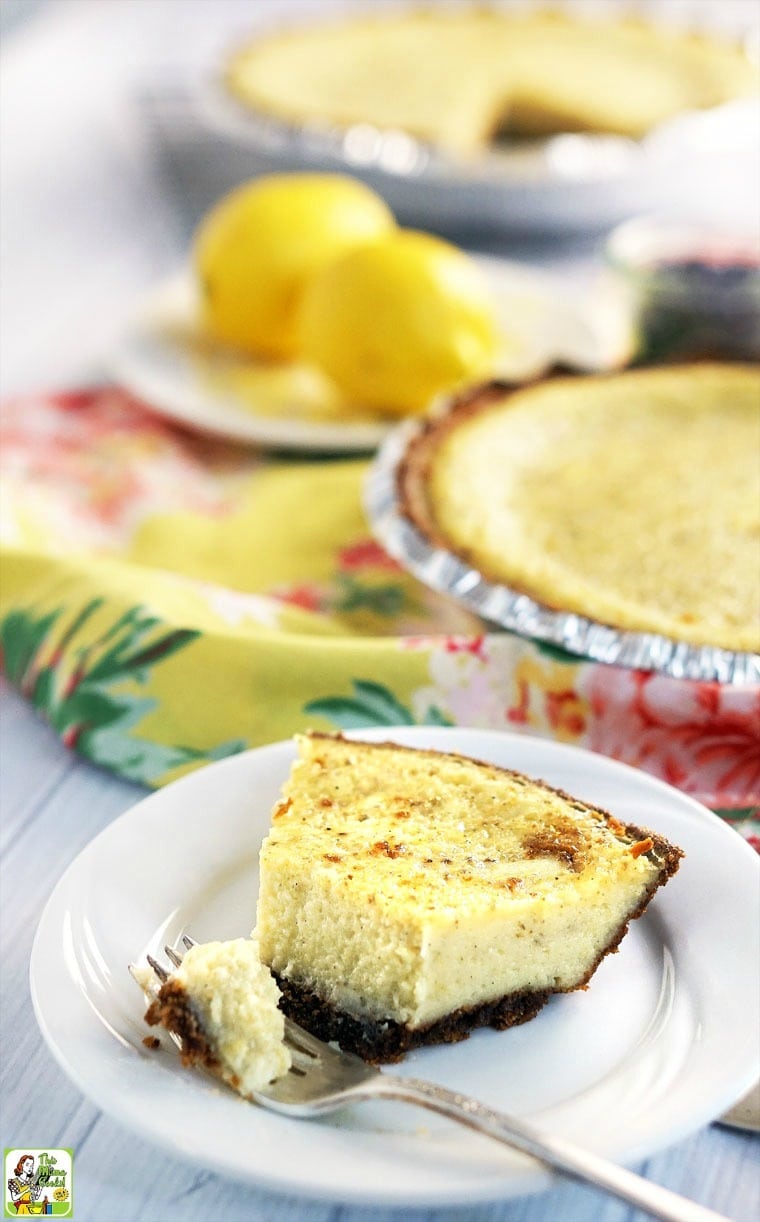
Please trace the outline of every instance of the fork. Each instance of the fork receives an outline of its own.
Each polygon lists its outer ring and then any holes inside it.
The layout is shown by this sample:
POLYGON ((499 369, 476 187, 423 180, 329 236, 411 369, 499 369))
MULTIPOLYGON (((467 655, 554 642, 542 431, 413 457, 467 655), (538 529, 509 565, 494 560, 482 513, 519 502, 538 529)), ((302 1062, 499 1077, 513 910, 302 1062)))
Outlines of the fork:
MULTIPOLYGON (((608 1193, 664 1222, 729 1222, 728 1219, 560 1137, 548 1134, 526 1121, 488 1107, 472 1097, 420 1079, 402 1078, 372 1067, 359 1058, 317 1038, 285 1016, 285 1042, 293 1058, 289 1072, 252 1094, 253 1100, 265 1108, 291 1117, 308 1118, 330 1113, 357 1102, 381 1098, 406 1102, 429 1109, 536 1159, 549 1168, 608 1193)), ((169 978, 169 972, 149 954, 148 961, 160 984, 169 978)), ((169 961, 177 968, 183 957, 174 947, 164 947, 169 961)), ((188 950, 196 943, 187 934, 181 939, 188 950)), ((181 1039, 172 1032, 172 1038, 181 1048, 181 1039)))

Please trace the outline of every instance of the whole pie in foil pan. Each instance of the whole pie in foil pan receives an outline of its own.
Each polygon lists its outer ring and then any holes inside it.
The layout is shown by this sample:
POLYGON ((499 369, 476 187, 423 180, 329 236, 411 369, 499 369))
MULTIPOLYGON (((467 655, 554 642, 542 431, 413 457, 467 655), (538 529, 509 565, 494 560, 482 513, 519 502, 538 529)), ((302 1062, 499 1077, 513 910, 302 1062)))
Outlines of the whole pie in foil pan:
POLYGON ((493 381, 462 394, 425 419, 406 422, 389 437, 376 458, 367 487, 367 507, 374 531, 385 549, 417 577, 498 626, 591 660, 687 679, 746 686, 760 681, 760 368, 755 365, 701 362, 588 376, 552 374, 521 387, 493 381))

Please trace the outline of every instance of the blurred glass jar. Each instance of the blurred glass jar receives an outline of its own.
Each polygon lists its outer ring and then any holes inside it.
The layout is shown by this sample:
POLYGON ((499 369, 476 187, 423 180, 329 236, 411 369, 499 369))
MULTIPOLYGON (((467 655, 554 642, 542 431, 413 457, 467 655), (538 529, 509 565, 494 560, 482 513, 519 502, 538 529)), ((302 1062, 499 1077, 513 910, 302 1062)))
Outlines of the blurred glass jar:
POLYGON ((760 358, 760 243, 750 235, 722 233, 705 226, 642 218, 627 221, 612 232, 605 245, 605 264, 625 297, 634 328, 635 364, 703 357, 750 359, 760 358))

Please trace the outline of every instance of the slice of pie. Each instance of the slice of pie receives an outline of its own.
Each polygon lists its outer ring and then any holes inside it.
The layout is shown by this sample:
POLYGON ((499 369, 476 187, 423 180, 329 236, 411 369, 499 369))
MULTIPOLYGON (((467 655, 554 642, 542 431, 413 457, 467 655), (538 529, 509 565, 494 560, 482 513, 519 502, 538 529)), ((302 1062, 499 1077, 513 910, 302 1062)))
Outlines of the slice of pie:
POLYGON ((714 106, 757 90, 757 71, 740 46, 685 30, 618 15, 605 19, 580 18, 554 11, 489 11, 486 6, 440 7, 423 10, 355 16, 277 32, 258 39, 235 55, 227 70, 228 85, 238 99, 258 111, 294 123, 326 122, 342 126, 368 124, 381 129, 401 129, 456 154, 482 150, 499 134, 530 135, 572 131, 610 132, 636 138, 681 112, 714 106))
POLYGON ((550 377, 521 388, 492 383, 463 396, 446 413, 431 421, 411 443, 398 472, 398 492, 404 513, 429 541, 459 555, 487 578, 527 594, 551 609, 579 614, 617 628, 662 634, 673 640, 734 650, 760 650, 760 366, 700 363, 593 376, 550 377))
POLYGON ((198 943, 186 952, 181 965, 160 985, 150 968, 132 968, 132 974, 151 1000, 145 1018, 150 1026, 160 1025, 180 1038, 182 1062, 186 1066, 199 1065, 219 1076, 246 1098, 287 1072, 291 1064, 290 1054, 284 1043, 284 1018, 278 1007, 279 991, 268 969, 262 964, 256 940, 239 938, 231 941, 198 943))
POLYGON ((395 1061, 417 1045, 461 1040, 477 1026, 509 1027, 535 1017, 550 995, 584 987, 604 956, 617 948, 631 920, 643 913, 655 891, 676 872, 682 852, 653 831, 617 821, 612 815, 518 773, 453 754, 357 741, 315 733, 298 739, 299 752, 261 851, 257 931, 262 959, 271 967, 282 993, 281 1008, 305 1028, 371 1061, 395 1061))

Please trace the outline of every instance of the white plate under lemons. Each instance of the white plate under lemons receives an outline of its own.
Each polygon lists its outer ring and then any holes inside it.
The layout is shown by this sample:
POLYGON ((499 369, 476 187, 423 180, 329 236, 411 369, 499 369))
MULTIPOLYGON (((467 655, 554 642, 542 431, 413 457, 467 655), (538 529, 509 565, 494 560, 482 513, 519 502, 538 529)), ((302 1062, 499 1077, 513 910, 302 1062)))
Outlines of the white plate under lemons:
MULTIPOLYGON (((197 288, 190 269, 184 269, 161 284, 143 301, 112 355, 109 369, 117 382, 163 417, 196 430, 237 442, 276 449, 343 453, 373 451, 398 419, 377 415, 356 405, 345 405, 335 387, 316 370, 304 365, 258 363, 212 344, 199 328, 197 288)), ((626 315, 618 302, 596 299, 580 304, 549 275, 517 264, 480 258, 493 292, 504 342, 494 376, 526 378, 557 361, 584 369, 604 368, 621 363, 628 354, 630 338, 626 315)))
MULTIPOLYGON (((143 997, 127 973, 127 962, 176 942, 184 929, 203 940, 247 934, 255 919, 258 850, 296 748, 283 741, 208 766, 145 799, 102 832, 69 867, 46 906, 35 938, 31 966, 32 997, 42 1033, 59 1063, 81 1091, 120 1123, 194 1164, 268 1189, 335 1201, 415 1207, 497 1201, 550 1186, 550 1176, 530 1161, 471 1132, 402 1104, 357 1105, 317 1122, 287 1118, 248 1103, 203 1072, 183 1070, 170 1039, 156 1052, 144 1047, 143 997)), ((587 990, 553 998, 532 1022, 501 1032, 483 1028, 462 1043, 416 1050, 395 1071, 435 1081, 506 1109, 622 1163, 636 1163, 712 1121, 753 1084, 759 1070, 760 861, 748 844, 722 820, 683 794, 640 771, 576 748, 535 738, 474 729, 397 727, 363 732, 358 736, 459 752, 531 774, 637 824, 650 825, 686 851, 679 872, 630 930, 618 952, 603 961, 587 990)))

